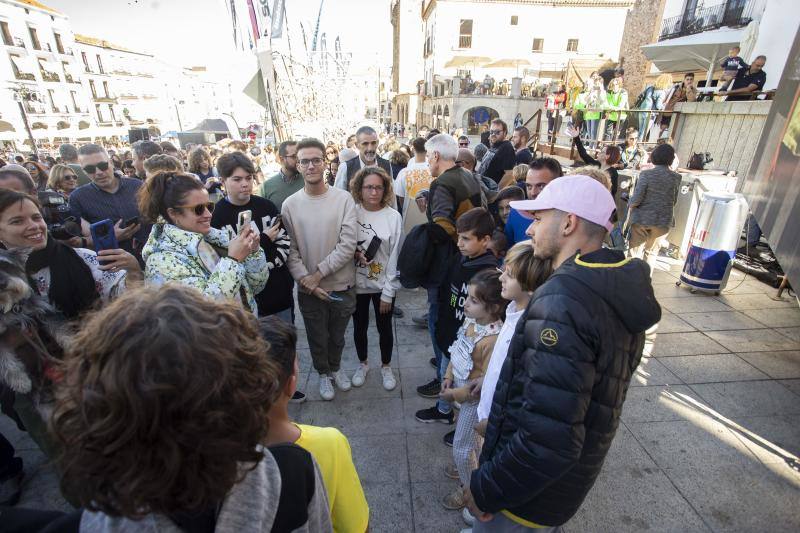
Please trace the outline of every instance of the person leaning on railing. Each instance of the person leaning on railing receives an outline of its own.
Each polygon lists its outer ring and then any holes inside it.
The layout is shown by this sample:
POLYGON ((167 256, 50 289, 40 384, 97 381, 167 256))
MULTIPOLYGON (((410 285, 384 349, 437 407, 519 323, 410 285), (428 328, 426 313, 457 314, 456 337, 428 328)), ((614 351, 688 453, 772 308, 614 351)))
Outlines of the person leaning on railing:
POLYGON ((604 108, 609 110, 606 114, 606 128, 605 137, 610 140, 614 140, 615 136, 615 125, 620 125, 616 131, 618 136, 628 115, 620 110, 628 109, 628 92, 622 86, 621 78, 614 78, 609 83, 604 108))

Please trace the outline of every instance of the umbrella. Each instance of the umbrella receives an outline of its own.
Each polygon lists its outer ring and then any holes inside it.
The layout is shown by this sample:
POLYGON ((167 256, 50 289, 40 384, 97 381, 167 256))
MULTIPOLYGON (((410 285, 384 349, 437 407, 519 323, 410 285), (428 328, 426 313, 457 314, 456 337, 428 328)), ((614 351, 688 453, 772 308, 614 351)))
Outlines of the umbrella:
POLYGON ((719 61, 731 46, 738 45, 744 36, 744 29, 735 29, 724 28, 716 30, 672 39, 668 39, 640 47, 643 53, 662 72, 682 72, 698 70, 707 70, 709 81, 719 61))
POLYGON ((500 59, 483 66, 487 68, 491 67, 498 68, 514 68, 518 69, 520 65, 521 66, 530 66, 531 62, 526 59, 500 59))
POLYGON ((446 68, 456 68, 473 65, 473 67, 478 65, 482 65, 491 61, 491 58, 483 56, 455 56, 443 66, 446 68))

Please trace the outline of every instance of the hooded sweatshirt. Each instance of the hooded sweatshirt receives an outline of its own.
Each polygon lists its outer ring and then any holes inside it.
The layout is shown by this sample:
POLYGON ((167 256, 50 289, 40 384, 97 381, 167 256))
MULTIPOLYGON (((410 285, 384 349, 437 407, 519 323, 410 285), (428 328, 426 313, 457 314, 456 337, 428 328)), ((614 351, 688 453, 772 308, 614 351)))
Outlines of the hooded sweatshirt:
POLYGON ((637 259, 625 259, 622 252, 601 249, 566 260, 534 294, 524 316, 519 321, 495 389, 479 466, 472 474, 470 488, 478 507, 485 512, 502 514, 517 523, 558 526, 568 521, 577 511, 597 478, 616 432, 630 380, 641 359, 646 330, 660 320, 661 310, 654 296, 647 264, 637 259))
MULTIPOLYGON (((267 452, 254 469, 246 471, 244 478, 233 487, 225 499, 216 518, 214 531, 219 532, 254 533, 268 533, 272 531, 280 501, 282 477, 279 467, 271 453, 267 452)), ((80 526, 80 533, 179 533, 183 531, 167 516, 159 514, 150 514, 139 520, 111 516, 98 512, 83 511, 80 526)), ((307 508, 307 522, 293 531, 303 533, 331 532, 332 529, 324 485, 318 466, 314 462, 314 493, 307 508)))
POLYGON ((450 276, 444 285, 439 288, 439 305, 436 326, 436 338, 437 344, 444 354, 448 353, 450 345, 456 340, 458 331, 464 321, 464 303, 468 295, 468 288, 469 282, 476 273, 485 269, 493 269, 497 267, 497 259, 490 251, 474 258, 470 258, 459 255, 454 256, 454 263, 450 270, 450 276))

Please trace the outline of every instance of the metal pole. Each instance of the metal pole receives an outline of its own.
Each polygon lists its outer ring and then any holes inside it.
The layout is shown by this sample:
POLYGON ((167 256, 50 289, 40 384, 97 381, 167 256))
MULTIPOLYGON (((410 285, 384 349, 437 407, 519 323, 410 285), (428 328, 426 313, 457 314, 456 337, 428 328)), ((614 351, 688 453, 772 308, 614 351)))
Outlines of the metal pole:
POLYGON ((21 99, 18 102, 19 107, 23 122, 29 139, 31 143, 31 147, 32 153, 36 153, 36 144, 30 128, 25 108, 21 99))

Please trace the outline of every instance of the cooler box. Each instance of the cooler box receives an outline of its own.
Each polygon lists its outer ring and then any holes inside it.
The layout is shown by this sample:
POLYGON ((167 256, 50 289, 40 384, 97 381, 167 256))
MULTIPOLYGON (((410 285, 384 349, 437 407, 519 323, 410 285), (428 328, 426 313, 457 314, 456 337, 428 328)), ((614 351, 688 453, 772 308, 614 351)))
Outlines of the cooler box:
POLYGON ((683 271, 680 276, 680 281, 688 285, 694 290, 700 290, 718 293, 725 287, 730 269, 731 260, 734 258, 740 235, 748 213, 748 206, 743 194, 713 193, 707 192, 704 196, 699 208, 692 231, 683 271))

